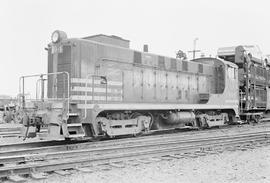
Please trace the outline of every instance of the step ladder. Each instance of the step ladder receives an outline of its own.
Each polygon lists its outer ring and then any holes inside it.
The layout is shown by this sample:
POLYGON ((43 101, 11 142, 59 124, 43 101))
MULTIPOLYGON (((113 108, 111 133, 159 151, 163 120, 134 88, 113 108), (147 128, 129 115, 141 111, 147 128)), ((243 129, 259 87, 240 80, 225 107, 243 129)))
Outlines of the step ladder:
POLYGON ((79 114, 77 113, 68 113, 69 119, 67 124, 68 138, 80 138, 85 136, 85 133, 83 128, 82 125, 78 119, 79 118, 79 114))

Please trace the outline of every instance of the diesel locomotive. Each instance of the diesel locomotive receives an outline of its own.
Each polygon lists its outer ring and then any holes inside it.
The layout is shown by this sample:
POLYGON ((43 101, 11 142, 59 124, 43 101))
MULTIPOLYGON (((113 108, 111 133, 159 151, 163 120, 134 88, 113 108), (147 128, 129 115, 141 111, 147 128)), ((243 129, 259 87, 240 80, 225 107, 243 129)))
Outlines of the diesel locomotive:
MULTIPOLYGON (((258 97, 261 90, 255 90, 262 85, 257 85, 254 89, 251 81, 244 77, 249 60, 244 61, 245 57, 240 62, 237 56, 231 57, 220 53, 219 58, 200 58, 192 60, 173 58, 151 53, 146 49, 142 51, 133 50, 129 48, 129 41, 117 36, 97 35, 81 38, 68 38, 64 31, 55 31, 52 35, 52 41, 46 48, 48 55, 48 70, 47 74, 20 77, 20 86, 21 104, 24 116, 22 121, 24 125, 23 133, 28 135, 39 131, 41 125, 47 125, 49 138, 84 138, 113 137, 151 133, 157 131, 186 128, 200 128, 227 125, 238 122, 243 113, 257 112, 254 107, 262 107, 266 110, 265 98, 261 98, 260 102, 248 100, 250 96, 258 97), (37 100, 26 100, 24 86, 28 77, 37 77, 37 100), (241 91, 239 96, 239 87, 241 91)), ((265 93, 268 86, 262 89, 265 93)), ((263 83, 270 82, 266 79, 263 83)))

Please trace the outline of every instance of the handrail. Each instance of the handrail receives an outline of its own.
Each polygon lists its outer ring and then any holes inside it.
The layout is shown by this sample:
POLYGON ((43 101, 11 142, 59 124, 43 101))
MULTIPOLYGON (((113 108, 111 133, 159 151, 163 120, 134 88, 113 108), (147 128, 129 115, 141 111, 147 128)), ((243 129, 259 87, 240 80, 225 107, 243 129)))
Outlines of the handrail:
POLYGON ((39 78, 36 82, 36 100, 38 100, 38 94, 39 90, 38 89, 38 85, 41 80, 41 78, 39 78))
MULTIPOLYGON (((85 82, 86 86, 85 85, 86 89, 89 83, 89 80, 88 80, 91 76, 92 78, 92 91, 91 89, 92 93, 92 104, 94 100, 94 78, 97 77, 103 79, 105 79, 106 83, 106 90, 105 88, 106 94, 106 101, 107 103, 107 98, 108 82, 106 76, 95 75, 89 74, 86 77, 86 84, 85 82)), ((84 119, 86 119, 87 115, 87 107, 86 109, 87 103, 87 88, 85 91, 85 108, 84 119)))
MULTIPOLYGON (((66 74, 67 76, 67 89, 68 87, 67 93, 67 97, 64 98, 68 100, 67 111, 68 112, 69 112, 70 96, 70 77, 68 72, 65 71, 61 72, 56 72, 44 74, 39 74, 29 75, 21 76, 19 79, 19 94, 23 93, 22 94, 22 106, 24 110, 25 104, 24 83, 25 78, 38 77, 38 76, 41 78, 37 80, 43 79, 43 76, 55 75, 66 74), (22 82, 22 87, 21 85, 22 82)), ((37 84, 36 85, 37 87, 37 84)), ((37 92, 37 89, 36 90, 37 92)))

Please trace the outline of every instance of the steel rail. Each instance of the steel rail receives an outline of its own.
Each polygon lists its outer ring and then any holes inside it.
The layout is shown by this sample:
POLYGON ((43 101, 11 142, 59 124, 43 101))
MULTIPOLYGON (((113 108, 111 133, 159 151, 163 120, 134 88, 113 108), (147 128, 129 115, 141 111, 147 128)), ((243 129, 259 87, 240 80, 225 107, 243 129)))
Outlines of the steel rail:
POLYGON ((24 143, 19 143, 13 144, 13 143, 0 146, 0 154, 2 154, 5 152, 10 152, 12 155, 12 152, 22 152, 23 154, 24 150, 26 153, 28 149, 30 153, 31 151, 31 149, 38 148, 44 148, 48 147, 51 148, 55 146, 64 145, 70 144, 70 145, 74 144, 78 144, 86 142, 86 140, 82 141, 55 141, 46 140, 42 141, 36 141, 24 143))
POLYGON ((20 131, 3 131, 5 132, 0 132, 0 136, 3 135, 16 134, 20 134, 20 131))

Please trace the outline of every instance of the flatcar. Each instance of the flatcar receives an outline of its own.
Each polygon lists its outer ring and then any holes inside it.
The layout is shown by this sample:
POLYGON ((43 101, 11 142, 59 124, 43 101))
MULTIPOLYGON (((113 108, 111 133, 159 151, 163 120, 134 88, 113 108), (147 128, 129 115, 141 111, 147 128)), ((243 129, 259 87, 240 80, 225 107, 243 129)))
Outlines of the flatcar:
POLYGON ((129 40, 124 39, 117 36, 97 35, 81 38, 68 38, 64 31, 54 31, 51 37, 52 41, 46 49, 48 53, 48 73, 39 75, 21 77, 20 82, 21 105, 24 112, 23 123, 25 128, 23 133, 28 134, 31 127, 36 133, 41 125, 48 125, 48 137, 55 138, 83 138, 114 137, 130 135, 146 134, 156 131, 184 128, 201 128, 225 125, 237 122, 239 118, 239 100, 238 67, 236 63, 217 58, 201 58, 193 60, 188 60, 168 57, 161 55, 149 53, 147 49, 140 51, 129 49, 129 40), (24 84, 28 77, 38 76, 38 80, 41 84, 38 90, 40 98, 30 101, 25 99, 24 84))

